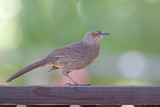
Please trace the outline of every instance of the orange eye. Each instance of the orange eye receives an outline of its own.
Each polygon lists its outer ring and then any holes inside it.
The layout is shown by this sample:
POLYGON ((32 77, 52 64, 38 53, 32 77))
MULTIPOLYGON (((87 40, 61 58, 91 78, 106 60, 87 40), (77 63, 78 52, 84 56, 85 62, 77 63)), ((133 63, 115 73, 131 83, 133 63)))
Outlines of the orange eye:
POLYGON ((95 33, 92 33, 92 36, 95 36, 95 33))

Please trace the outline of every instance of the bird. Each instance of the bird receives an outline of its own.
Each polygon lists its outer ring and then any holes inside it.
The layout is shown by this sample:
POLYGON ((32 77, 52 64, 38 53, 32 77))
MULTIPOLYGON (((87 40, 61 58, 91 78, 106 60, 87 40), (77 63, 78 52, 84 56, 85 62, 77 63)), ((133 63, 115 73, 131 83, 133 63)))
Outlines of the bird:
POLYGON ((73 83, 74 84, 68 83, 66 83, 66 85, 73 86, 86 86, 91 84, 80 84, 73 80, 68 74, 69 73, 76 70, 80 70, 85 68, 89 66, 99 55, 100 51, 100 42, 104 35, 110 35, 109 33, 103 32, 100 30, 89 30, 81 41, 75 42, 65 46, 59 48, 51 52, 49 55, 42 59, 30 65, 25 67, 17 72, 6 81, 7 82, 9 82, 30 71, 34 69, 39 67, 43 67, 49 65, 53 66, 48 72, 59 69, 61 69, 63 74, 70 79, 73 83))

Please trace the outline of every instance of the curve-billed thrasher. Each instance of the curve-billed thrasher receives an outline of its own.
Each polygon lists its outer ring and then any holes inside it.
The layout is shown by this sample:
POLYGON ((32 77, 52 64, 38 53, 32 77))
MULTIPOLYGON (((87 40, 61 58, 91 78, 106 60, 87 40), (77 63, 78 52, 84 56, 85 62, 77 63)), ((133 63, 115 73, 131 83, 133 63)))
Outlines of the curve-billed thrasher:
POLYGON ((53 66, 49 71, 55 70, 57 69, 61 69, 63 70, 63 74, 69 78, 73 83, 74 84, 66 83, 69 85, 78 86, 84 86, 89 84, 79 84, 72 79, 69 75, 67 74, 73 70, 79 70, 85 68, 89 65, 98 57, 100 50, 100 40, 102 39, 103 35, 109 35, 108 33, 102 32, 99 30, 92 30, 88 32, 87 32, 83 40, 81 41, 70 44, 55 50, 52 52, 45 58, 30 65, 22 69, 16 73, 5 82, 9 82, 18 77, 38 67, 42 67, 48 65, 53 65, 53 66))

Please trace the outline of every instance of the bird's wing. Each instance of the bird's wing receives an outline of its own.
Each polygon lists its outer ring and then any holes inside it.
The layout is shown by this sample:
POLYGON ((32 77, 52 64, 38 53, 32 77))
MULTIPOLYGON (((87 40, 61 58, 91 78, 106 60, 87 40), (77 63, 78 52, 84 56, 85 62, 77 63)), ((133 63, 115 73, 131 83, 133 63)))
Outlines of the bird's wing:
POLYGON ((80 42, 76 42, 76 43, 71 44, 60 48, 56 50, 55 50, 48 55, 47 57, 52 57, 63 58, 61 57, 70 58, 82 58, 84 54, 80 48, 82 48, 83 47, 81 43, 80 42))

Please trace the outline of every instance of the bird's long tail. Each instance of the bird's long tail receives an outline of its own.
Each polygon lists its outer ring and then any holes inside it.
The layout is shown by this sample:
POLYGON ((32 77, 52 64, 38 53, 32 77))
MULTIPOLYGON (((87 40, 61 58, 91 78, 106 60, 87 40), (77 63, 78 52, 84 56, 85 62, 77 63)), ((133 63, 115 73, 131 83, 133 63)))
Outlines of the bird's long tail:
POLYGON ((46 57, 45 59, 43 59, 32 64, 24 68, 17 72, 6 81, 7 82, 9 82, 24 74, 34 69, 47 64, 49 61, 46 57))

